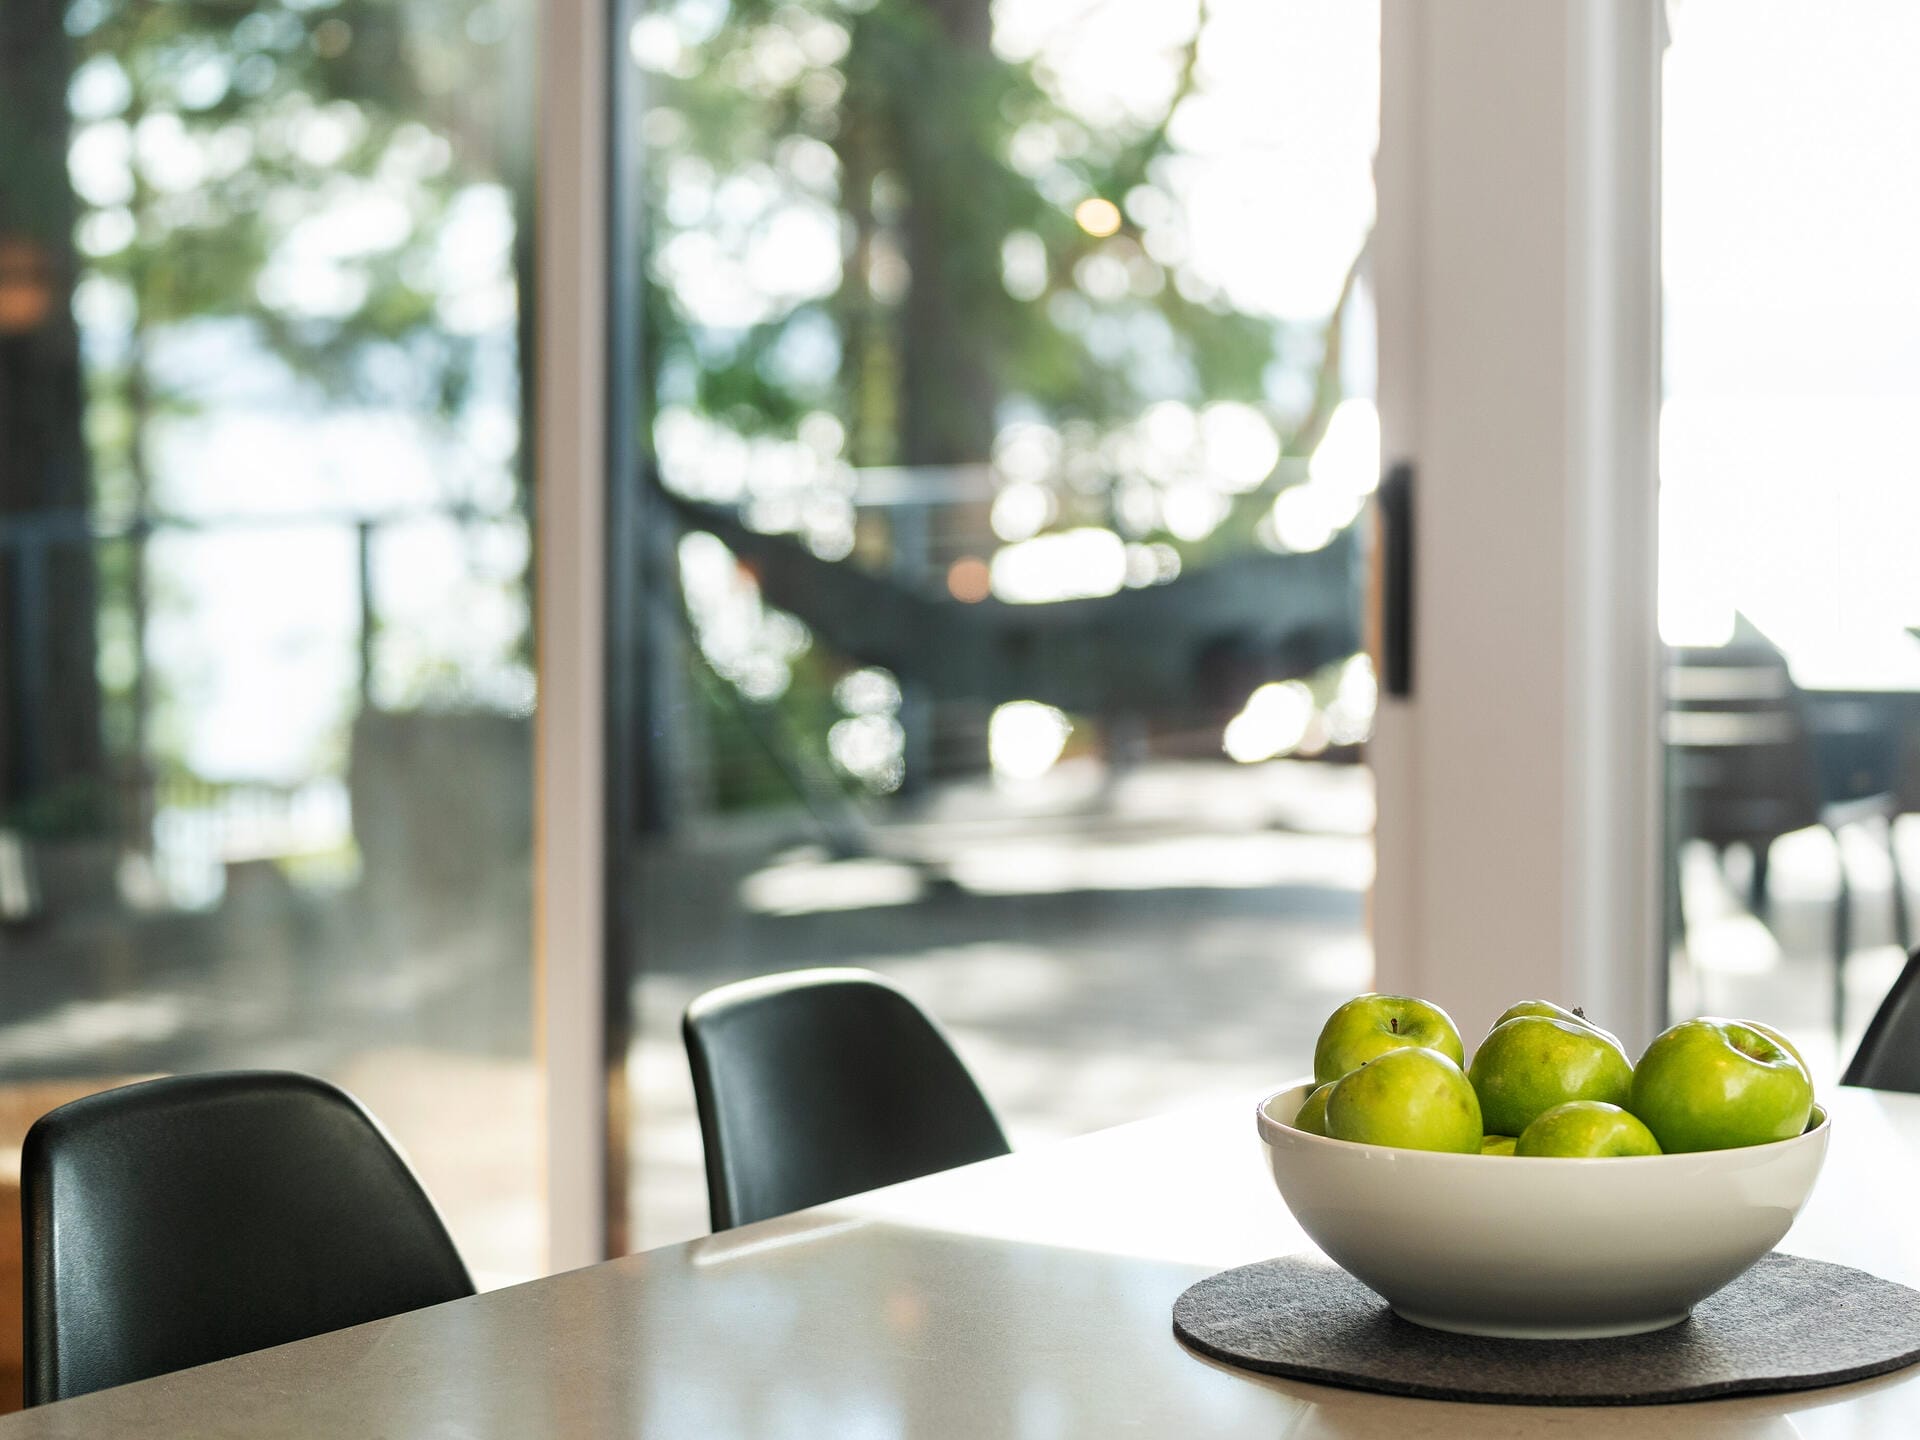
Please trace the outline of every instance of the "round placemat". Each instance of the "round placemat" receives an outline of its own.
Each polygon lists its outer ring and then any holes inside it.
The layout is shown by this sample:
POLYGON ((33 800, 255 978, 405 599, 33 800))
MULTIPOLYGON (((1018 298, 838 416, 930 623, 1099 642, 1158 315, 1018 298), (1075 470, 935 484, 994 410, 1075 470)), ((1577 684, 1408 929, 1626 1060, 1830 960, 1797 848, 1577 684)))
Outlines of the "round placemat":
POLYGON ((1920 1292, 1854 1269, 1774 1252, 1695 1310, 1690 1321, 1642 1335, 1592 1340, 1522 1340, 1469 1336, 1428 1329, 1397 1317, 1378 1295, 1324 1258, 1293 1255, 1221 1272, 1192 1286, 1174 1303, 1174 1332, 1184 1343, 1210 1358, 1264 1373, 1331 1385, 1431 1399, 1541 1405, 1636 1405, 1821 1387, 1883 1374, 1920 1360, 1920 1292))

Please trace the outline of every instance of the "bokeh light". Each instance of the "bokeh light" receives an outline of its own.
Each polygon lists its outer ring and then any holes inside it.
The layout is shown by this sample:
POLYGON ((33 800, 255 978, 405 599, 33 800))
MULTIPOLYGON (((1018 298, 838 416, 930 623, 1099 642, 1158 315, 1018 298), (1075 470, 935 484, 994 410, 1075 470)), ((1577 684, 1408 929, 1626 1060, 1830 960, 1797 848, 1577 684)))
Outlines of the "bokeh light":
POLYGON ((1079 598, 1095 598, 1114 594, 1124 587, 1127 571, 1126 545, 1116 533, 1102 528, 1082 527, 1005 546, 993 556, 990 573, 991 592, 1002 601, 1019 604, 1050 603, 1079 598))
POLYGON ((848 673, 836 683, 833 694, 836 703, 851 715, 895 713, 900 707, 902 696, 897 678, 889 671, 880 667, 866 667, 848 673))
POLYGON ((1309 477, 1314 484, 1356 499, 1376 491, 1381 472, 1381 443, 1378 413, 1371 398, 1351 397, 1340 402, 1331 415, 1325 431, 1309 463, 1309 477))
POLYGON ((990 515, 990 524, 995 534, 1004 541, 1014 542, 1029 539, 1038 534, 1054 517, 1057 507, 1053 493, 1039 484, 1024 481, 1005 486, 995 498, 990 515))
POLYGON ((1076 223, 1089 234, 1097 238, 1104 238, 1116 234, 1121 227, 1122 217, 1119 208, 1111 201, 1101 197, 1091 197, 1082 201, 1075 207, 1074 216, 1076 223))
POLYGON ((1327 706, 1324 714, 1327 736, 1331 743, 1344 745, 1359 744, 1371 737, 1378 696, 1378 687, 1371 657, 1362 652, 1352 657, 1342 666, 1334 698, 1327 706))
POLYGON ((1285 553, 1308 553, 1324 548, 1356 515, 1355 501, 1322 486, 1309 483, 1290 487, 1279 493, 1258 537, 1272 548, 1285 553))
POLYGON ((1272 759, 1294 751, 1306 737, 1316 713, 1312 693, 1304 683, 1297 681, 1264 684, 1253 692, 1242 711, 1227 724, 1223 737, 1223 750, 1235 762, 1250 764, 1272 759))
POLYGON ((989 759, 996 778, 1014 781, 1031 781, 1045 774, 1059 759, 1073 727, 1062 711, 1039 702, 1024 700, 1002 704, 993 711, 988 728, 989 759))
POLYGON ((953 598, 967 604, 975 604, 987 600, 992 593, 991 569, 987 562, 977 556, 962 556, 953 562, 947 573, 947 589, 953 598))

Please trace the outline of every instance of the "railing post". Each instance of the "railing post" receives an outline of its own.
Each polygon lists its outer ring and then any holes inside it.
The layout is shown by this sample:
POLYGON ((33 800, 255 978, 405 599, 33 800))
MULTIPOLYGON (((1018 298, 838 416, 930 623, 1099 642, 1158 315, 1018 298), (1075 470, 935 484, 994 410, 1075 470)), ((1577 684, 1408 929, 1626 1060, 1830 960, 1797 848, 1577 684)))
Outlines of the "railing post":
POLYGON ((372 561, 372 539, 376 521, 362 516, 355 524, 356 537, 358 596, 358 686, 359 705, 363 712, 372 708, 372 683, 374 640, 377 622, 373 590, 372 561))

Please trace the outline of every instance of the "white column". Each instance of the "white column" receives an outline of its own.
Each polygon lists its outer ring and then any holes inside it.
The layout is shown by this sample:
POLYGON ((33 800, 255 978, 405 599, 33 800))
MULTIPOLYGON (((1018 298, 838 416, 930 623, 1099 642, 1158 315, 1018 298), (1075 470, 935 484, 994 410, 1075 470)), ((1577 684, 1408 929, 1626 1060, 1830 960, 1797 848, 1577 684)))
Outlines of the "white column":
POLYGON ((1650 1036, 1660 1014, 1659 835, 1654 598, 1659 335, 1658 186, 1660 1, 1385 0, 1375 276, 1380 310, 1380 400, 1385 458, 1415 464, 1414 693, 1383 702, 1374 754, 1380 794, 1379 871, 1373 906, 1378 988, 1430 996, 1454 1012, 1472 1044, 1499 1010, 1522 997, 1581 1004, 1633 1045, 1650 1036))
POLYGON ((536 727, 536 865, 537 1035, 547 1094, 545 1107, 549 1269, 570 1269, 606 1258, 607 1097, 602 1057, 605 926, 605 524, 607 445, 607 6, 604 0, 545 0, 542 6, 536 245, 538 347, 533 366, 537 400, 536 511, 539 700, 536 727))

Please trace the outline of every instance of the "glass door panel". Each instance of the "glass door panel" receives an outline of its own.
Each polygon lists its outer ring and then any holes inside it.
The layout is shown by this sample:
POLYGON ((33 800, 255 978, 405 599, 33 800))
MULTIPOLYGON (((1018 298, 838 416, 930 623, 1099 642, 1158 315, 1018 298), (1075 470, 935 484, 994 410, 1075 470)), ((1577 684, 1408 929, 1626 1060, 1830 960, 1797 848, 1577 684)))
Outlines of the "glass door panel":
POLYGON ((359 1094, 408 1148, 483 1284, 538 1273, 543 1250, 538 1086, 531 1041, 531 646, 524 322, 530 249, 531 5, 524 0, 375 0, 158 6, 126 0, 28 0, 0 18, 0 696, 0 1096, 8 1146, 46 1105, 125 1078, 204 1068, 283 1066, 326 1074, 359 1094))
POLYGON ((1675 4, 1665 86, 1666 397, 1662 422, 1660 632, 1668 647, 1669 925, 1674 1013, 1727 1012, 1775 1022, 1804 1044, 1817 1073, 1835 1077, 1912 942, 1900 880, 1920 859, 1911 813, 1920 809, 1920 586, 1910 541, 1920 523, 1920 485, 1910 436, 1920 385, 1920 285, 1909 252, 1920 209, 1920 180, 1909 160, 1920 139, 1920 105, 1897 58, 1920 40, 1920 15, 1901 3, 1742 5, 1720 0, 1675 4))
POLYGON ((791 967, 856 963, 893 977, 949 1027, 1018 1141, 1089 1130, 1207 1094, 1242 1091, 1305 1069, 1320 1018, 1372 971, 1362 912, 1372 869, 1370 779, 1362 757, 1376 694, 1360 623, 1365 520, 1380 465, 1365 254, 1377 120, 1378 16, 1372 5, 902 0, 718 5, 675 0, 645 10, 627 37, 646 98, 637 122, 648 192, 642 265, 652 501, 662 518, 645 665, 641 821, 627 857, 639 905, 631 1078, 634 1244, 659 1244, 705 1230, 700 1148, 677 1023, 687 1001, 716 983, 791 967))

